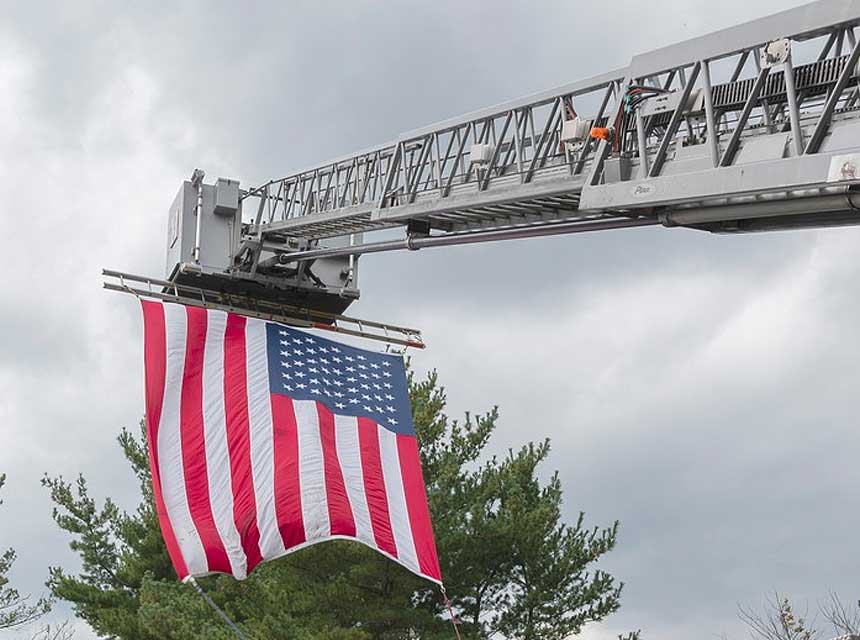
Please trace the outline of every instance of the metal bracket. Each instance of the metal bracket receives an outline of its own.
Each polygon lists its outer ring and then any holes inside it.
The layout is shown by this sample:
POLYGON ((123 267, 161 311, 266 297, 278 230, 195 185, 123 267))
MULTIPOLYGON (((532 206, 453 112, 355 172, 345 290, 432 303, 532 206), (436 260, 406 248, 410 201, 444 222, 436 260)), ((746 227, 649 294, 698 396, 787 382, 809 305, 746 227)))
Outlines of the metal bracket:
POLYGON ((102 286, 108 290, 190 306, 219 310, 308 329, 315 329, 378 341, 392 345, 422 349, 426 346, 418 329, 323 312, 291 305, 263 301, 168 281, 111 270, 103 269, 101 274, 107 279, 102 286), (127 282, 142 283, 146 288, 131 287, 127 282))
POLYGON ((791 41, 787 38, 781 38, 769 42, 761 49, 760 58, 760 63, 762 67, 771 67, 783 64, 790 58, 791 52, 791 41))

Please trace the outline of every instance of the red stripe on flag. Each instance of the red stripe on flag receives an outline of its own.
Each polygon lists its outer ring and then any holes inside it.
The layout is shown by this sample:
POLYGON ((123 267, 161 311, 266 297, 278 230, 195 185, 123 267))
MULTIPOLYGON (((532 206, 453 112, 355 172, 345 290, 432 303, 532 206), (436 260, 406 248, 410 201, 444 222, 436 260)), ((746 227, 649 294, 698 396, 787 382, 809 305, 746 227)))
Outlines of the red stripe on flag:
POLYGON ((273 425, 274 475, 275 509, 279 530, 286 550, 306 541, 302 512, 299 462, 298 455, 298 430, 292 398, 278 394, 271 394, 273 425))
POLYGON ((189 511, 203 546, 209 570, 227 573, 233 572, 222 540, 215 524, 210 500, 203 417, 203 366, 207 329, 208 312, 204 309, 195 307, 186 307, 187 324, 186 350, 180 403, 181 445, 185 485, 189 511))
POLYGON ((358 418, 358 429, 361 460, 365 491, 375 541, 378 548, 397 558, 397 550, 391 525, 388 499, 384 481, 379 444, 378 424, 367 418, 358 418))
POLYGON ((433 533, 417 443, 416 436, 397 434, 398 456, 412 535, 421 573, 441 581, 441 573, 433 533))
POLYGON ((260 537, 258 527, 250 448, 250 429, 247 394, 247 368, 245 334, 246 318, 229 313, 227 317, 224 344, 224 394, 227 438, 232 482, 234 522, 239 533, 247 560, 247 572, 251 572, 262 559, 259 543, 260 537))
POLYGON ((180 550, 164 503, 161 486, 157 444, 164 393, 166 370, 166 330, 163 304, 155 302, 142 301, 142 308, 144 319, 145 402, 150 467, 156 508, 163 537, 174 568, 180 579, 184 579, 188 574, 188 569, 180 550))
POLYGON ((356 527, 343 476, 337 452, 334 416, 328 408, 318 402, 316 403, 323 454, 324 472, 331 535, 342 535, 356 537, 356 527))

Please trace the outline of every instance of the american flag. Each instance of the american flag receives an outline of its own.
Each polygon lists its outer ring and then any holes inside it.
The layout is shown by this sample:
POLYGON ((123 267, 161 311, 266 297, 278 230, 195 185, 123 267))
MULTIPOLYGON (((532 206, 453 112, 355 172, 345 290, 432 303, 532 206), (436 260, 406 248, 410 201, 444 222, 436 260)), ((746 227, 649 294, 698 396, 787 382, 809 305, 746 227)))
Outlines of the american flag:
POLYGON ((162 533, 176 572, 181 579, 218 572, 244 579, 258 564, 311 544, 336 538, 355 539, 390 557, 417 574, 442 583, 424 485, 402 358, 344 345, 279 324, 219 311, 144 300, 146 416, 154 494, 162 533))

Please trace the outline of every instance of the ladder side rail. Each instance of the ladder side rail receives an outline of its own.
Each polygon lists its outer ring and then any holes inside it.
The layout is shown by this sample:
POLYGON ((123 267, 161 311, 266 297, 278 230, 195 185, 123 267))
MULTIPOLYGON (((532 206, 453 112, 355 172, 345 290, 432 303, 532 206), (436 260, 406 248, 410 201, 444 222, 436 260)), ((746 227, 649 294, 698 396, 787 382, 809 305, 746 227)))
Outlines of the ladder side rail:
MULTIPOLYGON (((685 41, 635 56, 632 60, 628 72, 631 77, 648 76, 667 72, 700 59, 716 60, 749 51, 770 41, 785 38, 804 40, 825 35, 833 34, 837 29, 860 24, 860 0, 821 0, 815 3, 797 7, 685 41)), ((829 52, 823 52, 823 58, 828 57, 829 52)))
MULTIPOLYGON (((832 114, 850 79, 856 70, 857 63, 860 58, 860 41, 857 41, 854 46, 835 86, 831 91, 824 106, 804 151, 805 154, 816 153, 830 124, 832 114)), ((836 54, 840 52, 839 47, 836 54)))
MULTIPOLYGON (((492 108, 477 113, 480 118, 442 122, 439 129, 432 131, 427 128, 417 131, 424 153, 414 154, 410 166, 408 147, 400 146, 418 142, 415 135, 399 136, 396 143, 375 148, 355 156, 343 156, 335 161, 280 179, 281 184, 309 183, 310 193, 302 196, 301 191, 294 188, 287 191, 293 195, 292 201, 278 202, 280 217, 275 216, 270 227, 275 230, 281 221, 314 216, 344 208, 346 204, 342 198, 332 196, 339 172, 346 175, 346 183, 336 189, 339 194, 344 188, 361 195, 348 206, 370 204, 367 179, 361 187, 352 185, 360 176, 354 168, 358 161, 374 169, 374 179, 380 175, 379 159, 404 153, 404 157, 398 159, 395 169, 386 171, 384 193, 375 195, 378 210, 402 206, 433 191, 442 199, 451 195, 454 186, 470 185, 479 190, 490 188, 493 177, 513 173, 523 175, 529 166, 529 181, 547 163, 549 139, 556 133, 552 130, 556 122, 553 115, 549 117, 542 128, 546 132, 538 149, 540 140, 534 133, 535 109, 548 104, 549 111, 561 95, 577 96, 596 91, 607 92, 618 78, 604 78, 612 73, 529 97, 535 102, 530 104, 523 99, 492 108), (470 133, 479 141, 496 140, 491 166, 479 172, 470 158, 467 137, 470 133), (435 145, 443 135, 448 137, 448 150, 442 158, 426 148, 426 139, 435 145), (422 178, 435 172, 437 181, 422 178), (519 121, 519 126, 510 127, 510 121, 519 121), (465 175, 456 170, 464 167, 465 175), (450 150, 456 147, 456 153, 452 156, 450 150)), ((260 192, 259 188, 245 193, 244 197, 256 197, 260 192)), ((574 158, 580 166, 584 157, 574 158)))
POLYGON ((800 122, 801 118, 799 107, 795 78, 795 72, 792 59, 792 55, 789 53, 783 66, 783 72, 785 81, 790 123, 795 154, 799 155, 803 152, 804 144, 804 140, 800 122))
MULTIPOLYGON (((860 54, 852 28, 860 22, 860 2, 849 0, 827 0, 795 9, 638 56, 631 61, 625 88, 637 77, 639 83, 657 86, 661 75, 668 74, 667 84, 691 67, 694 73, 679 89, 677 106, 670 112, 644 117, 637 108, 635 114, 626 114, 623 99, 616 101, 616 130, 612 143, 601 143, 586 189, 599 188, 603 185, 605 160, 619 154, 633 159, 633 165, 626 171, 642 180, 659 177, 672 148, 680 148, 683 136, 685 145, 708 142, 712 163, 718 158, 717 167, 734 164, 739 148, 748 137, 777 133, 780 127, 790 128, 795 152, 803 145, 804 127, 814 115, 815 130, 803 149, 812 153, 828 134, 830 121, 838 105, 853 106, 842 94, 856 75, 860 54), (798 76, 791 59, 778 66, 761 64, 761 50, 770 40, 785 36, 793 43, 819 38, 826 41, 816 60, 840 68, 838 80, 822 67, 801 66, 805 74, 798 76), (710 63, 725 59, 736 60, 727 84, 717 88, 742 91, 742 106, 716 107, 710 63), (697 89, 702 92, 697 101, 702 111, 694 114, 691 122, 687 103, 692 91, 697 89), (757 71, 755 78, 742 79, 751 55, 757 71), (720 148, 720 121, 725 118, 724 130, 730 138, 724 150, 720 148), (844 57, 839 43, 844 39, 853 44, 852 55, 844 57), (687 135, 674 137, 682 120, 686 120, 687 135), (798 77, 807 83, 802 90, 796 85, 798 77), (822 102, 815 97, 826 91, 828 99, 822 102), (809 96, 801 115, 800 106, 805 94, 809 96), (698 73, 707 65, 706 73, 698 73)), ((602 206, 592 198, 587 198, 589 206, 602 206)), ((860 85, 855 95, 860 98, 860 85)))
POLYGON ((700 62, 702 69, 702 90, 706 116, 705 133, 709 147, 713 167, 717 167, 719 163, 720 152, 719 149, 719 133, 713 103, 713 96, 710 71, 710 60, 701 60, 700 62))
MULTIPOLYGON (((599 126, 605 116, 606 110, 612 99, 621 89, 619 82, 610 82, 607 86, 595 119, 595 123, 599 126)), ((574 168, 574 174, 579 174, 583 171, 586 161, 590 154, 594 149, 594 139, 589 136, 574 168)))
POLYGON ((634 57, 628 68, 494 106, 405 133, 392 142, 283 178, 283 195, 273 202, 284 214, 273 218, 269 229, 312 238, 359 232, 403 224, 415 217, 429 222, 431 227, 445 233, 464 224, 512 224, 531 219, 527 204, 537 204, 544 184, 534 190, 513 188, 511 178, 522 186, 569 179, 567 192, 550 189, 553 197, 564 196, 563 208, 574 215, 580 190, 602 187, 606 158, 619 152, 632 159, 641 180, 660 179, 682 145, 709 143, 704 149, 719 166, 732 166, 749 138, 791 129, 795 147, 803 141, 811 152, 828 136, 835 112, 843 119, 844 92, 856 74, 857 57, 842 56, 840 42, 857 43, 851 28, 860 23, 860 0, 820 0, 814 3, 634 57), (607 112, 616 114, 604 124, 623 128, 610 143, 587 140, 578 149, 562 141, 561 130, 567 117, 579 117, 565 101, 590 92, 603 99, 596 121, 607 112), (779 68, 759 62, 759 50, 773 39, 784 37, 800 42, 816 38, 827 41, 819 56, 832 71, 802 71, 790 61, 779 68), (624 95, 632 77, 659 87, 675 86, 678 101, 667 110, 643 117, 624 112, 624 95), (735 60, 730 79, 737 87, 719 86, 722 76, 712 77, 714 61, 735 60), (695 91, 698 112, 691 117, 687 103, 695 91), (287 185, 309 180, 309 194, 287 185), (799 140, 808 133, 812 117, 818 118, 809 141, 799 140), (761 69, 754 77, 743 78, 753 65, 761 69), (720 134, 730 137, 724 150, 720 144, 720 134), (287 208, 294 198, 300 206, 287 208))
POLYGON ((720 159, 719 165, 724 167, 732 164, 738 147, 741 135, 750 115, 758 100, 763 86, 769 75, 770 68, 766 67, 760 71, 737 120, 734 130, 720 159))
POLYGON ((693 66, 690 76, 686 81, 682 80, 684 84, 679 101, 673 112, 669 123, 663 136, 654 159, 649 175, 653 177, 659 175, 663 165, 670 143, 673 139, 680 123, 693 87, 699 75, 701 66, 701 62, 696 62, 693 66))
MULTIPOLYGON (((530 182, 546 163, 551 145, 550 138, 557 133, 559 126, 558 112, 561 101, 568 95, 584 95, 587 91, 575 91, 570 94, 560 94, 550 101, 543 99, 535 104, 513 107, 503 112, 496 112, 460 125, 452 131, 450 123, 437 132, 418 131, 421 136, 433 135, 437 138, 456 130, 456 135, 448 138, 449 150, 460 139, 453 159, 448 150, 441 160, 443 186, 440 194, 437 187, 431 180, 416 190, 416 181, 410 179, 409 192, 415 196, 436 191, 441 199, 451 196, 453 185, 471 185, 480 191, 490 189, 494 178, 516 174, 521 176, 522 182, 530 182), (477 143, 492 144, 493 150, 488 162, 482 164, 469 157, 466 138, 471 133, 477 143), (536 119, 535 112, 542 107, 547 107, 539 136, 533 124, 536 119), (469 165, 464 174, 460 175, 453 169, 464 161, 469 165)), ((419 159, 416 170, 420 172, 431 171, 438 160, 428 153, 419 159)), ((597 88, 601 96, 610 95, 615 82, 609 82, 597 88)), ((408 144, 420 144, 419 139, 401 137, 402 141, 408 144)), ((581 154, 574 160, 578 166, 586 161, 586 154, 581 154)), ((402 203, 393 201, 386 208, 397 206, 402 203)), ((593 92, 595 88, 588 86, 587 93, 593 92)), ((603 105, 598 117, 602 116, 603 105)), ((411 196, 410 201, 417 199, 411 196)))

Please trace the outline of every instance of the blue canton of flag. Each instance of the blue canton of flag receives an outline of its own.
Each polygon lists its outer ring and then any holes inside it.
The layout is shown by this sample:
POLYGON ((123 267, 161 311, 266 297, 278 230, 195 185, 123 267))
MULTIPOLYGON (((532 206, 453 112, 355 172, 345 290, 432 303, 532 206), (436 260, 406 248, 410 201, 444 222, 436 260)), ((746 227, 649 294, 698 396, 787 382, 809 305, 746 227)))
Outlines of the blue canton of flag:
POLYGON ((295 400, 313 400, 323 404, 336 414, 368 418, 396 433, 412 435, 414 431, 404 365, 402 357, 381 353, 376 353, 348 346, 272 323, 267 323, 270 392, 289 396, 295 400))

